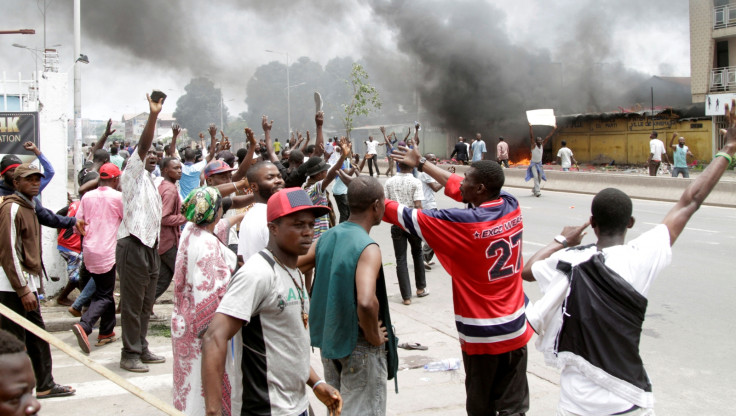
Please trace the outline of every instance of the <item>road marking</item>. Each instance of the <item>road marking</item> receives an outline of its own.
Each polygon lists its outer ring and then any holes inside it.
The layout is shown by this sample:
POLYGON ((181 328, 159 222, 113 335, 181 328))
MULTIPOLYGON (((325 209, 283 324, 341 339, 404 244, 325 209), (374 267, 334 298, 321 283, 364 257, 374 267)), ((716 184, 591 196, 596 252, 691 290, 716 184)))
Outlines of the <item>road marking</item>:
MULTIPOLYGON (((718 231, 703 229, 691 227, 685 227, 685 230, 694 231, 706 232, 711 233, 719 233, 718 231)), ((661 223, 644 222, 644 224, 651 225, 660 225, 661 223)))
POLYGON ((523 241, 523 244, 527 244, 530 245, 544 247, 548 245, 531 241, 523 241))
MULTIPOLYGON (((44 399, 44 402, 80 400, 101 397, 117 395, 126 395, 130 393, 109 380, 96 380, 92 381, 79 383, 69 383, 70 386, 76 389, 76 393, 72 396, 44 399)), ((173 377, 172 373, 166 373, 168 374, 135 377, 128 378, 126 379, 145 391, 151 391, 164 388, 171 389, 173 377)))

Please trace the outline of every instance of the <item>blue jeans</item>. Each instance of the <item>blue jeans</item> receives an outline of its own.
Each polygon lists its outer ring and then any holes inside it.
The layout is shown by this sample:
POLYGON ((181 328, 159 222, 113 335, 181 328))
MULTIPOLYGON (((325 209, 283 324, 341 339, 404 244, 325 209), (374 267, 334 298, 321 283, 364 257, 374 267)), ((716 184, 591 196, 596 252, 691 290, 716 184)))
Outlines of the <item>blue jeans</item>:
POLYGON ((96 286, 94 281, 91 277, 88 282, 80 294, 72 305, 72 308, 76 309, 77 311, 81 311, 83 307, 89 305, 92 297, 96 291, 96 286))
POLYGON ((358 415, 362 416, 385 415, 386 411, 387 358, 384 346, 375 347, 368 343, 363 337, 359 336, 354 350, 348 357, 337 359, 327 359, 322 357, 325 381, 330 385, 339 390, 343 400, 343 407, 342 414, 346 416, 358 415))
POLYGON ((684 178, 689 178, 689 172, 687 167, 673 167, 672 172, 672 177, 678 177, 678 176, 681 172, 684 178))

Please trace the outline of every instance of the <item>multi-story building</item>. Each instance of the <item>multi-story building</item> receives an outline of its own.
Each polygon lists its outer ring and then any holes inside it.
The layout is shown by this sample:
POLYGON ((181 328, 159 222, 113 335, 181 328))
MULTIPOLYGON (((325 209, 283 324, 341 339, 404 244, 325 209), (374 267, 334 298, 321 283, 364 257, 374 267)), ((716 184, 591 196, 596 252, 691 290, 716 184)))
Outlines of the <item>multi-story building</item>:
POLYGON ((736 98, 736 0, 689 0, 690 24, 691 84, 692 99, 694 103, 705 103, 705 114, 712 117, 714 126, 712 133, 713 149, 720 149, 723 145, 723 138, 717 133, 724 125, 723 113, 725 104, 736 98))
MULTIPOLYGON (((137 142, 148 119, 148 113, 146 112, 135 114, 123 114, 122 121, 124 124, 124 131, 125 141, 137 142)), ((154 137, 171 136, 171 127, 175 120, 172 113, 163 113, 158 116, 154 137)))

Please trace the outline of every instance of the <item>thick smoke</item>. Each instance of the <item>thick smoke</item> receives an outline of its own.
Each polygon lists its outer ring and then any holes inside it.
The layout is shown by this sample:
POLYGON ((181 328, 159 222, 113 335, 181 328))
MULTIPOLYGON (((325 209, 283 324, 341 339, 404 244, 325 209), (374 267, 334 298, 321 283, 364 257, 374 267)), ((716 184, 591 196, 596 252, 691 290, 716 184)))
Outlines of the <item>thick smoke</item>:
MULTIPOLYGON (((324 63, 333 57, 350 55, 364 64, 383 96, 385 115, 400 107, 410 119, 421 109, 421 121, 446 128, 452 134, 468 135, 480 130, 486 139, 501 135, 526 139, 525 109, 554 108, 557 114, 609 111, 636 103, 622 94, 649 77, 626 68, 625 51, 618 49, 616 36, 622 36, 621 26, 641 27, 655 15, 662 26, 687 10, 686 1, 655 0, 644 3, 634 0, 622 0, 615 4, 561 0, 557 2, 526 2, 536 9, 528 11, 532 25, 511 28, 504 9, 515 16, 526 11, 506 2, 437 0, 418 3, 404 0, 341 1, 331 0, 319 2, 278 0, 247 2, 232 0, 210 3, 187 0, 126 1, 96 0, 82 6, 83 34, 85 41, 107 46, 120 60, 157 65, 185 78, 205 75, 241 95, 254 68, 265 62, 249 58, 265 49, 282 47, 291 52, 294 63, 302 54, 324 63), (246 28, 252 28, 272 34, 269 44, 251 43, 246 28), (545 15, 534 19, 532 13, 545 15), (359 45, 351 49, 344 44, 359 45)), ((71 22, 71 5, 59 3, 54 11, 64 22, 71 22)), ((272 58, 281 62, 283 58, 273 54, 272 58)))
POLYGON ((423 105, 428 112, 436 117, 436 121, 451 132, 465 135, 478 131, 526 140, 527 132, 524 110, 538 108, 554 108, 558 114, 610 111, 627 102, 621 91, 646 78, 643 74, 625 70, 622 64, 611 59, 609 22, 602 18, 600 11, 591 10, 566 24, 573 29, 571 38, 562 44, 555 54, 565 59, 553 62, 549 51, 529 45, 518 45, 511 42, 505 28, 505 15, 500 9, 482 0, 473 0, 465 2, 438 1, 421 8, 413 7, 413 3, 404 1, 374 2, 374 11, 395 31, 399 49, 417 64, 417 87, 423 105))

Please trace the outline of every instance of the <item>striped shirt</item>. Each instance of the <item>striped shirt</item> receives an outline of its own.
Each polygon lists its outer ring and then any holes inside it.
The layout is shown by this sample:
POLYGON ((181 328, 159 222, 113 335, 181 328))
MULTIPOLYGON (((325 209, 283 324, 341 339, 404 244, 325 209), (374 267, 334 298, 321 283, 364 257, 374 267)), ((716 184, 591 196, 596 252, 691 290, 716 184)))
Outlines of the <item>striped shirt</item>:
POLYGON ((153 248, 158 240, 162 215, 162 200, 146 168, 137 151, 128 159, 126 167, 121 177, 121 183, 123 202, 123 220, 118 237, 123 238, 131 235, 139 239, 145 246, 153 248))
MULTIPOLYGON (((328 202, 326 194, 322 187, 322 180, 309 186, 305 184, 303 188, 308 194, 314 205, 323 206, 328 206, 328 202)), ((321 235, 329 229, 329 213, 315 218, 314 234, 313 241, 316 241, 321 235)))
MULTIPOLYGON (((411 209, 394 201, 386 200, 384 220, 424 239, 435 252, 439 261, 452 278, 454 313, 462 350, 468 354, 500 354, 521 348, 530 340, 533 331, 526 321, 525 312, 526 298, 523 291, 521 272, 523 267, 522 256, 522 239, 523 223, 518 201, 511 195, 502 191, 498 199, 486 202, 474 209, 461 209, 425 210, 411 209)), ((456 200, 461 200, 460 187, 462 177, 453 174, 445 186, 445 194, 456 200)))

